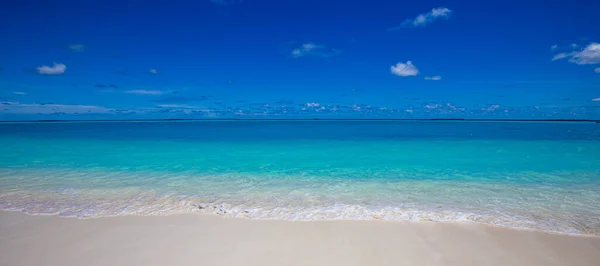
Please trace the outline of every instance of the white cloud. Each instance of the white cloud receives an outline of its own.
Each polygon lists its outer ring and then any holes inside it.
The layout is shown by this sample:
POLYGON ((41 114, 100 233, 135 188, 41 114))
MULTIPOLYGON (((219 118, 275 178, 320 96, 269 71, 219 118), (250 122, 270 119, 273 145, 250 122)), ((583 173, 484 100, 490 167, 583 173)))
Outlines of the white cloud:
MULTIPOLYGON (((569 58, 568 62, 580 65, 593 64, 600 64, 600 43, 591 43, 586 47, 582 50, 565 53, 565 52, 557 54, 552 58, 552 61, 561 60, 559 59, 569 58)), ((600 73, 600 68, 593 69, 596 73, 600 73)), ((577 45, 572 43, 571 47, 575 48, 577 45)))
POLYGON ((600 98, 595 98, 593 99, 591 100, 593 101, 600 101, 600 98))
POLYGON ((27 104, 16 102, 5 102, 0 105, 4 108, 3 112, 7 113, 16 114, 48 114, 63 113, 67 114, 98 113, 109 113, 115 110, 100 106, 82 105, 53 104, 27 104))
POLYGON ((308 51, 309 50, 311 50, 323 47, 321 45, 317 45, 312 43, 307 43, 302 45, 302 48, 308 51))
POLYGON ((465 108, 463 108, 455 106, 451 103, 447 103, 446 106, 446 108, 450 111, 463 111, 467 109, 465 108))
POLYGON ((299 57, 304 56, 309 54, 316 49, 320 49, 322 47, 321 45, 317 45, 313 43, 308 43, 304 44, 299 48, 294 49, 292 52, 292 56, 295 57, 299 57))
POLYGON ((216 117, 216 115, 215 110, 207 108, 206 106, 198 105, 173 104, 163 104, 154 106, 162 110, 166 109, 170 109, 171 112, 179 112, 187 114, 196 113, 202 113, 207 116, 210 117, 216 117))
POLYGON ((54 62, 52 67, 44 65, 42 66, 37 67, 36 69, 39 74, 48 75, 57 75, 64 74, 64 73, 66 70, 66 65, 54 62))
POLYGON ((438 108, 439 107, 441 107, 441 105, 437 104, 428 104, 422 107, 428 111, 431 111, 438 108))
POLYGON ((552 59, 552 61, 560 60, 561 59, 566 58, 575 54, 575 52, 572 52, 568 53, 560 53, 555 55, 552 59))
POLYGON ((554 44, 556 45, 552 45, 550 49, 553 50, 554 50, 558 49, 558 45, 554 44))
POLYGON ((573 43, 571 45, 572 48, 576 48, 579 46, 577 44, 573 43))
POLYGON ((25 95, 28 93, 22 92, 13 92, 13 94, 18 95, 25 95))
POLYGON ((306 106, 309 107, 318 107, 321 105, 318 103, 306 103, 306 106))
POLYGON ((390 31, 398 30, 405 27, 415 27, 424 26, 440 18, 447 18, 451 15, 452 11, 450 9, 443 7, 433 8, 430 12, 426 13, 420 14, 413 19, 408 19, 404 21, 401 25, 388 29, 390 31))
POLYGON ((85 46, 81 44, 71 44, 73 45, 69 45, 69 49, 74 52, 81 52, 85 50, 85 46))
POLYGON ((430 80, 437 81, 442 79, 441 76, 437 75, 435 76, 427 76, 423 78, 426 80, 430 80))
POLYGON ((489 112, 493 112, 500 108, 501 106, 497 104, 493 104, 486 108, 481 108, 482 111, 489 112))
POLYGON ((572 56, 569 62, 577 64, 596 64, 600 63, 600 43, 590 43, 586 48, 579 52, 575 52, 572 56))
POLYGON ((293 58, 297 58, 309 55, 312 55, 324 57, 328 57, 332 56, 339 55, 342 51, 338 49, 329 49, 324 46, 325 45, 320 45, 312 43, 309 42, 304 44, 300 47, 292 50, 291 55, 293 58))
POLYGON ((129 91, 125 91, 125 93, 133 94, 148 95, 160 95, 165 93, 164 91, 156 90, 127 90, 129 91))
POLYGON ((155 69, 150 69, 149 72, 150 74, 154 74, 154 75, 158 74, 158 71, 155 69))
POLYGON ((419 72, 417 68, 413 65, 411 61, 407 61, 406 63, 400 63, 400 62, 395 65, 390 67, 391 71, 391 73, 395 75, 404 77, 409 76, 415 76, 419 74, 419 72))

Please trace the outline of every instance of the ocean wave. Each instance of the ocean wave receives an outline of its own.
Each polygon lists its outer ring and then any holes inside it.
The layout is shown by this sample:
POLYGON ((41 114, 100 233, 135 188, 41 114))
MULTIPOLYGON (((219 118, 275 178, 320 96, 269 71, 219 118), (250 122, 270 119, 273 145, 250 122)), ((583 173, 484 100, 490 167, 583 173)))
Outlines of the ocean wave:
POLYGON ((296 199, 265 200, 259 196, 242 199, 224 199, 179 195, 164 195, 147 191, 143 192, 133 189, 120 189, 109 191, 80 191, 71 189, 51 192, 27 191, 17 191, 0 194, 0 210, 20 211, 30 214, 46 214, 85 219, 94 218, 132 215, 147 216, 159 216, 189 213, 198 213, 228 217, 259 219, 303 221, 334 220, 382 220, 405 221, 460 222, 475 223, 510 228, 542 231, 552 233, 582 235, 600 235, 600 218, 592 216, 560 216, 549 213, 534 213, 523 211, 504 211, 492 209, 478 212, 451 210, 437 206, 397 204, 399 206, 390 206, 320 201, 307 202, 296 199))

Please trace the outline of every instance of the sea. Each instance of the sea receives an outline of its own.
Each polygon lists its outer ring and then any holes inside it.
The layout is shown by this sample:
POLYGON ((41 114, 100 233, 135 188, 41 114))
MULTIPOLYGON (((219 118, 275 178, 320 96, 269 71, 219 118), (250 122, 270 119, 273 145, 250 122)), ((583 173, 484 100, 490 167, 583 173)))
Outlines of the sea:
POLYGON ((47 214, 81 218, 92 218, 129 215, 164 215, 195 213, 252 219, 270 219, 304 221, 327 220, 383 220, 475 223, 564 234, 600 235, 600 124, 581 122, 418 121, 367 120, 208 120, 200 121, 48 122, 0 122, 0 210, 20 211, 31 214, 47 214))

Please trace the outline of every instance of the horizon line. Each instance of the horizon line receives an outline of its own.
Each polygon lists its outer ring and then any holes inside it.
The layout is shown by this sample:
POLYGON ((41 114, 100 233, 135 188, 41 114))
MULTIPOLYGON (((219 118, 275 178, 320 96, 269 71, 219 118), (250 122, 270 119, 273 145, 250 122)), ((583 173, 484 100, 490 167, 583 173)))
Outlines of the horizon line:
POLYGON ((167 118, 163 119, 85 119, 67 120, 53 119, 31 120, 0 120, 0 123, 41 123, 64 122, 138 122, 183 121, 460 121, 483 122, 581 122, 600 123, 600 120, 584 119, 505 119, 483 118, 479 119, 465 118, 195 118, 197 119, 189 118, 167 118))

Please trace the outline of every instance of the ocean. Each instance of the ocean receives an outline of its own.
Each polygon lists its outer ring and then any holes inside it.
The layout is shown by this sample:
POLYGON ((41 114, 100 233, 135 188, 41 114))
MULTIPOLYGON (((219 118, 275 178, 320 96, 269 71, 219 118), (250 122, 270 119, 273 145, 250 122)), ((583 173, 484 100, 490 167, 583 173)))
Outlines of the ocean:
POLYGON ((68 217, 89 218, 125 215, 165 215, 183 213, 195 213, 259 219, 307 220, 330 220, 337 219, 466 222, 567 234, 600 235, 600 124, 577 122, 510 122, 310 120, 306 121, 264 120, 208 121, 0 123, 0 210, 19 210, 31 214, 55 214, 68 217))

